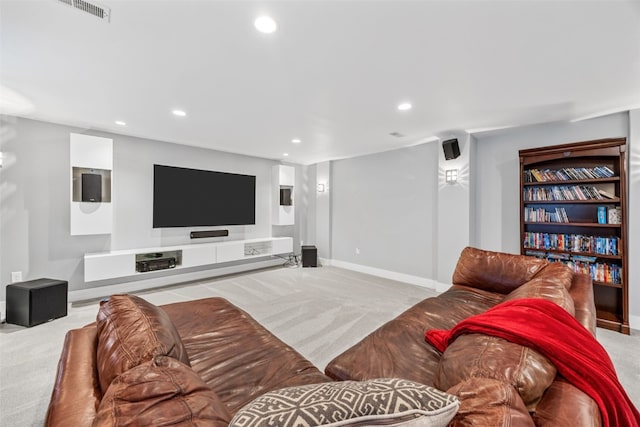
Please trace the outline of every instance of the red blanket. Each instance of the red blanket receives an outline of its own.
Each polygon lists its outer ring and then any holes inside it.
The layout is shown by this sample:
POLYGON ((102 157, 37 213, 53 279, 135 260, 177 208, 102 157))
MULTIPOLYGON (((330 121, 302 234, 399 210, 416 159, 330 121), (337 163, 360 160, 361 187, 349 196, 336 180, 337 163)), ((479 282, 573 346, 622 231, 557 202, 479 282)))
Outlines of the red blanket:
POLYGON ((574 385, 592 398, 599 407, 605 427, 640 427, 640 414, 619 382, 615 369, 606 351, 587 330, 574 317, 554 303, 543 299, 528 298, 510 301, 500 304, 481 314, 463 320, 450 330, 428 330, 425 336, 426 340, 441 352, 461 334, 483 334, 498 337, 534 349, 548 358, 556 367, 559 373, 574 385))

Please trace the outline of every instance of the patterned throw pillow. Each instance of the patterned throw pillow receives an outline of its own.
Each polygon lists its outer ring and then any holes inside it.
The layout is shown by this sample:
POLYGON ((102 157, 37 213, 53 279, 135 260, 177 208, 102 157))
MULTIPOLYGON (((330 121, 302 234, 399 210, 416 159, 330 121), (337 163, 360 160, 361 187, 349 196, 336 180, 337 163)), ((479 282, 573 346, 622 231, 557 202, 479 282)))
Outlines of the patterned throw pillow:
POLYGON ((459 402, 456 397, 431 387, 403 379, 392 378, 364 381, 350 381, 314 384, 280 389, 262 395, 238 411, 228 427, 264 427, 268 426, 289 427, 389 425, 393 426, 430 427, 447 426, 458 410, 459 402))

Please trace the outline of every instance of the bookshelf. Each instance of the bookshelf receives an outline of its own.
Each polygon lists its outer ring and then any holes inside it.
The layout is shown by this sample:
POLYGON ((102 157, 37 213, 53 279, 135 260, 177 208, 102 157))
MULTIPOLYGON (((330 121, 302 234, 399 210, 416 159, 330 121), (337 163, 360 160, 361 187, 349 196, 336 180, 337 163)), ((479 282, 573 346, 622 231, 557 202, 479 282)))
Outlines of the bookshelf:
POLYGON ((623 333, 629 334, 628 294, 628 283, 626 179, 626 138, 611 138, 530 149, 520 150, 520 231, 521 253, 567 264, 575 271, 590 274, 593 281, 598 326, 623 333))

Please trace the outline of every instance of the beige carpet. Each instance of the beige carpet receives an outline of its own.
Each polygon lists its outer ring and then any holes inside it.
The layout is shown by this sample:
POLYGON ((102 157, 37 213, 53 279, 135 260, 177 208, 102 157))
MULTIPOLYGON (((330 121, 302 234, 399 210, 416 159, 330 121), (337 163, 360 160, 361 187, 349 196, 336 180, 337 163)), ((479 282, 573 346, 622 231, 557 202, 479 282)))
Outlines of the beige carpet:
MULTIPOLYGON (((216 296, 224 297, 245 310, 281 339, 292 346, 321 369, 335 356, 358 341, 371 331, 422 299, 436 295, 431 290, 333 267, 316 268, 278 268, 208 280, 137 294, 158 305, 174 302, 216 296)), ((6 324, 0 325, 0 427, 42 426, 54 380, 57 363, 66 331, 92 322, 97 312, 97 302, 85 305, 71 307, 68 316, 33 328, 24 328, 6 324)), ((633 355, 640 354, 640 337, 637 331, 630 337, 598 329, 598 336, 611 355, 623 384, 637 407, 640 400, 640 360, 633 355)))

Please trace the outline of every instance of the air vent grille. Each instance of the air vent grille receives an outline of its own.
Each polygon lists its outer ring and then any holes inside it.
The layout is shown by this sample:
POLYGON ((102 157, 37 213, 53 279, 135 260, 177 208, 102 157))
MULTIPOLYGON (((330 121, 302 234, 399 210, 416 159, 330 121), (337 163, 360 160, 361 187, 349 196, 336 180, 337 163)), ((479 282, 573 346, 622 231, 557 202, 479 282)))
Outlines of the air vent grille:
POLYGON ((83 0, 57 0, 60 2, 90 14, 108 22, 110 22, 110 8, 102 6, 101 5, 83 0))

